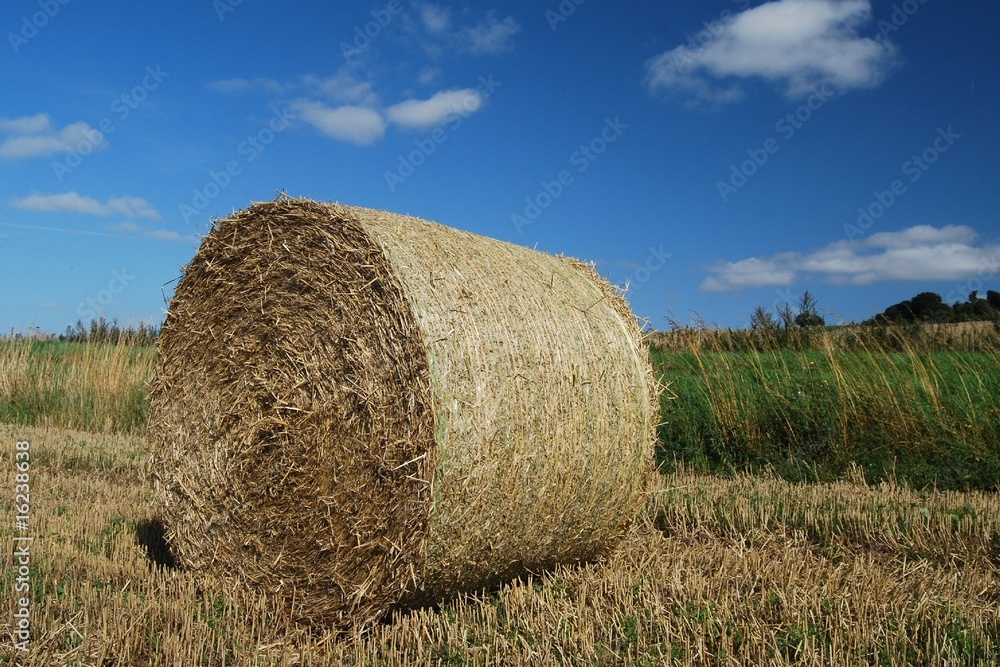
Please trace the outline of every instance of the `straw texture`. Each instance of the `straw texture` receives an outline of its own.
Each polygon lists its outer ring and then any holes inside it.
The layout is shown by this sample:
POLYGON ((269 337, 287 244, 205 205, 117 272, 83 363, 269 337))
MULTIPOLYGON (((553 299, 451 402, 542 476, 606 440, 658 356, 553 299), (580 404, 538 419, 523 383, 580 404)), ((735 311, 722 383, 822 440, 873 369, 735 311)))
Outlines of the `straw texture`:
POLYGON ((557 564, 592 560, 620 536, 638 509, 651 464, 657 391, 637 323, 622 298, 588 265, 405 216, 366 209, 286 198, 257 205, 216 222, 178 284, 162 334, 148 422, 153 474, 163 497, 170 540, 184 566, 212 571, 275 595, 295 620, 337 626, 372 622, 394 607, 429 603, 557 564))

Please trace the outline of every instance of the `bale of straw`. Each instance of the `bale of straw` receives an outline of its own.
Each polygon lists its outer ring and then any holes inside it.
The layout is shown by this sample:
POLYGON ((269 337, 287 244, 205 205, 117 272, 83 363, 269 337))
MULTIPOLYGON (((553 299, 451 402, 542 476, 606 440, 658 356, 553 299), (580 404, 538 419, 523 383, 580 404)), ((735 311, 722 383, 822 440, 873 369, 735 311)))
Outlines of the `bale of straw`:
POLYGON ((407 216, 366 209, 285 198, 253 206, 215 223, 177 286, 160 339, 148 426, 153 476, 163 497, 168 536, 180 563, 276 595, 291 619, 341 627, 373 621, 394 607, 425 604, 559 564, 591 561, 621 535, 638 508, 652 457, 657 389, 637 322, 624 301, 590 266, 407 216))

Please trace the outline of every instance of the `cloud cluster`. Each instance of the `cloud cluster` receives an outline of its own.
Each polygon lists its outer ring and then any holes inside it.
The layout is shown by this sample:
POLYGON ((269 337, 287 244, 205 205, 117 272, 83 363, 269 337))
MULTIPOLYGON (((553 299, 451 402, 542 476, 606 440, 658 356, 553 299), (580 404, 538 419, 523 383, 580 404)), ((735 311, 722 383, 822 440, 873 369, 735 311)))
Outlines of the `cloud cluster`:
POLYGON ((50 195, 32 194, 13 201, 12 205, 19 209, 34 212, 66 212, 100 216, 119 215, 125 217, 140 217, 158 220, 162 217, 149 202, 139 197, 127 196, 111 198, 104 202, 80 195, 74 191, 50 195))
POLYGON ((756 78, 777 84, 789 98, 802 98, 815 86, 824 83, 840 91, 875 87, 880 84, 897 61, 897 51, 889 41, 860 36, 859 29, 873 21, 870 0, 775 0, 724 18, 710 25, 699 37, 655 57, 646 63, 648 85, 652 92, 664 91, 681 93, 699 101, 722 103, 738 100, 744 94, 739 82, 756 78))
POLYGON ((71 123, 58 130, 54 125, 49 115, 42 113, 34 115, 15 118, 0 118, 0 159, 8 161, 49 156, 75 150, 78 145, 85 144, 91 149, 105 148, 107 144, 100 132, 84 122, 71 123))
MULTIPOLYGON (((217 92, 231 94, 258 92, 278 97, 290 98, 289 107, 300 120, 328 138, 360 145, 369 145, 381 139, 392 124, 406 130, 422 130, 442 125, 457 116, 467 116, 484 108, 486 98, 477 88, 443 89, 428 97, 412 97, 388 106, 383 104, 374 90, 373 81, 358 75, 364 64, 353 59, 329 76, 304 75, 288 83, 269 78, 237 78, 211 82, 208 87, 217 92)), ((521 31, 521 26, 510 16, 500 19, 493 10, 471 20, 466 9, 457 19, 450 7, 429 2, 413 2, 409 13, 400 22, 407 39, 435 58, 446 52, 480 55, 493 55, 512 50, 514 37, 521 31)), ((417 79, 421 85, 431 85, 441 76, 440 68, 430 65, 420 69, 417 79)))
POLYGON ((382 106, 371 82, 359 79, 354 73, 358 66, 349 63, 330 76, 305 75, 291 83, 282 83, 272 79, 232 79, 209 84, 214 91, 229 93, 257 92, 276 95, 297 95, 289 103, 290 110, 296 114, 299 120, 311 126, 322 135, 332 139, 362 145, 370 145, 383 137, 391 123, 405 130, 422 130, 443 124, 454 115, 467 116, 482 109, 485 103, 484 95, 475 88, 441 90, 428 98, 411 98, 387 107, 382 106))
POLYGON ((384 109, 351 105, 332 106, 320 101, 305 99, 294 99, 289 106, 301 119, 325 136, 337 140, 363 145, 371 144, 384 136, 389 123, 411 130, 420 130, 444 124, 452 116, 467 116, 481 109, 484 104, 484 98, 477 89, 442 90, 428 99, 410 99, 384 109))
POLYGON ((459 113, 466 115, 476 112, 482 107, 483 101, 476 89, 462 89, 442 91, 425 100, 407 100, 386 109, 386 117, 392 122, 404 128, 417 129, 425 129, 442 123, 450 114, 459 113))
POLYGON ((434 56, 440 56, 446 53, 466 53, 477 56, 496 55, 512 50, 515 36, 521 32, 521 27, 511 15, 499 20, 495 11, 489 11, 472 22, 457 26, 451 11, 448 7, 429 2, 414 2, 413 6, 419 20, 404 22, 410 38, 421 44, 426 52, 434 56))
POLYGON ((725 291, 766 286, 788 286, 802 274, 817 274, 834 284, 863 285, 886 281, 962 280, 996 267, 1000 260, 1000 244, 976 244, 978 234, 970 227, 962 225, 949 225, 942 227, 920 225, 893 232, 876 233, 863 240, 839 241, 807 254, 788 252, 762 258, 753 257, 733 262, 719 262, 710 268, 711 274, 700 286, 705 291, 725 291))
POLYGON ((373 83, 355 76, 358 64, 348 64, 340 68, 330 76, 323 77, 312 74, 303 75, 290 82, 281 82, 275 79, 259 77, 251 79, 237 78, 215 81, 208 84, 209 89, 223 93, 233 94, 257 92, 275 96, 286 96, 295 95, 310 98, 322 98, 330 102, 344 104, 377 105, 378 98, 373 89, 373 83))
POLYGON ((200 241, 198 237, 194 235, 183 235, 175 231, 166 229, 149 229, 130 221, 127 221, 106 226, 106 229, 110 232, 122 235, 132 235, 159 241, 178 242, 183 242, 198 245, 200 241))
MULTIPOLYGON (((162 219, 160 213, 145 199, 132 196, 112 197, 103 202, 91 197, 83 196, 74 191, 49 195, 33 194, 11 201, 10 205, 15 208, 34 213, 71 213, 104 217, 119 216, 125 218, 142 218, 154 220, 162 219)), ((5 223, 9 227, 73 234, 115 237, 126 237, 135 236, 160 241, 198 243, 198 237, 191 235, 183 235, 173 230, 158 228, 147 228, 133 221, 124 221, 102 226, 102 231, 90 229, 69 229, 32 225, 5 223)))

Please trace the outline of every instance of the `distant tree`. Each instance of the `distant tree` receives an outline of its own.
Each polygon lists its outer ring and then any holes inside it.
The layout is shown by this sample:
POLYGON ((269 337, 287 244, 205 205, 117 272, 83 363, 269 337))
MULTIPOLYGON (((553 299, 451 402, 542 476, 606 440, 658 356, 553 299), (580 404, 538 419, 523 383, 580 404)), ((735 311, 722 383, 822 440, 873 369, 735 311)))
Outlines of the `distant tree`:
POLYGON ((821 316, 815 313, 808 313, 802 312, 797 315, 794 320, 796 325, 801 328, 820 327, 825 326, 825 319, 821 316))
POLYGON ((825 326, 825 320, 818 312, 818 303, 814 296, 807 290, 800 299, 798 305, 799 313, 794 319, 794 323, 801 328, 806 328, 820 326, 825 326))
POLYGON ((995 308, 990 305, 989 300, 978 297, 978 291, 972 291, 970 294, 966 303, 957 303, 953 305, 954 321, 959 322, 986 321, 995 320, 1000 313, 995 308))
POLYGON ((992 290, 988 290, 986 299, 989 306, 995 310, 1000 312, 1000 293, 992 290))
POLYGON ((64 333, 58 337, 63 341, 122 344, 140 346, 147 346, 155 344, 160 329, 152 324, 140 323, 134 326, 121 326, 117 320, 109 321, 103 317, 91 320, 87 326, 80 319, 73 325, 67 327, 64 333))
POLYGON ((903 301, 886 308, 880 319, 901 323, 925 322, 944 323, 955 321, 956 316, 954 308, 944 303, 941 296, 932 292, 923 292, 908 300, 903 301))
POLYGON ((750 321, 751 330, 759 332, 772 332, 776 331, 780 328, 780 324, 773 314, 761 306, 757 306, 751 316, 750 321))
POLYGON ((784 306, 776 308, 776 311, 781 321, 781 324, 785 330, 791 330, 795 325, 795 314, 790 304, 786 302, 784 306))

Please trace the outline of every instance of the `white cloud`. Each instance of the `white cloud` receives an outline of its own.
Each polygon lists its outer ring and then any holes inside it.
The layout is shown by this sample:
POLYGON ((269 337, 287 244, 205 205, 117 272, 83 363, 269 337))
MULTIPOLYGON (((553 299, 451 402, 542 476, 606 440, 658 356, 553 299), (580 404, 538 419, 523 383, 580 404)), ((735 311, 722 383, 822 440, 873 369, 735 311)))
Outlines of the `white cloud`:
POLYGON ((373 92, 373 83, 358 77, 356 72, 360 65, 356 63, 349 63, 341 66, 337 71, 326 77, 309 74, 303 75, 292 81, 282 82, 273 79, 260 77, 251 79, 239 78, 215 81, 208 84, 209 89, 219 93, 234 94, 256 92, 274 96, 291 95, 305 95, 311 97, 322 97, 334 103, 361 104, 370 106, 378 103, 377 95, 373 92))
POLYGON ((808 254, 790 252, 763 258, 754 257, 734 262, 720 262, 711 267, 711 275, 700 285, 704 291, 724 291, 765 286, 786 286, 792 284, 801 273, 819 274, 833 284, 864 285, 882 281, 959 280, 973 277, 985 271, 1000 271, 1000 244, 976 245, 977 233, 969 227, 958 225, 939 227, 920 225, 894 232, 881 232, 863 240, 839 241, 808 254))
POLYGON ((35 212, 67 212, 101 216, 120 215, 124 217, 142 217, 152 219, 161 219, 160 215, 152 205, 142 198, 127 196, 109 199, 103 203, 95 199, 82 196, 72 190, 71 192, 49 195, 34 194, 12 201, 14 208, 35 212))
POLYGON ((374 91, 372 82, 360 79, 353 73, 353 66, 345 65, 332 75, 327 77, 321 77, 313 75, 306 75, 302 77, 301 81, 307 93, 313 96, 321 96, 333 102, 338 103, 360 104, 368 106, 372 106, 378 104, 378 98, 374 91))
POLYGON ((457 114, 465 116, 479 110, 483 106, 483 101, 476 89, 464 89, 439 92, 427 100, 408 100, 388 108, 385 113, 389 120, 403 127, 421 129, 435 126, 445 121, 447 117, 457 114))
POLYGON ((12 134, 17 135, 46 133, 51 130, 51 121, 48 115, 39 113, 33 116, 29 116, 12 119, 0 118, 0 134, 12 134))
MULTIPOLYGON (((231 79, 210 84, 211 89, 225 93, 252 91, 279 96, 295 93, 296 97, 288 103, 289 108, 298 115, 298 119, 331 139, 363 145, 372 144, 384 136, 390 122, 407 129, 422 129, 439 125, 455 114, 467 116, 480 110, 484 106, 485 98, 475 89, 443 90, 426 99, 408 99, 388 107, 382 105, 372 82, 357 77, 358 64, 352 63, 341 67, 330 76, 304 75, 290 83, 281 83, 272 79, 231 79)), ((430 84, 441 75, 441 70, 435 67, 425 67, 419 74, 420 84, 430 84)))
POLYGON ((173 242, 182 242, 191 243, 196 245, 200 242, 198 237, 194 235, 183 235, 173 230, 161 229, 148 229, 141 226, 134 222, 127 221, 106 226, 107 231, 119 235, 133 235, 155 240, 173 242))
POLYGON ((520 25, 510 16, 502 20, 497 20, 494 12, 490 12, 474 26, 464 28, 460 33, 461 39, 466 49, 474 55, 492 55, 511 50, 513 46, 513 37, 522 30, 520 25))
POLYGON ((468 10, 461 12, 458 20, 454 19, 450 10, 440 5, 427 2, 422 2, 414 4, 416 17, 405 16, 401 23, 409 45, 420 49, 435 61, 447 55, 468 54, 477 56, 498 54, 510 51, 513 47, 514 37, 523 30, 511 15, 498 20, 495 10, 471 16, 468 10))
POLYGON ((814 86, 825 83, 840 91, 874 87, 880 84, 897 60, 896 48, 887 41, 860 36, 858 30, 873 19, 870 0, 774 0, 716 22, 704 37, 660 54, 646 63, 648 85, 651 91, 679 92, 700 100, 718 103, 736 101, 743 93, 738 81, 757 78, 775 83, 791 98, 804 97, 814 86))
POLYGON ((209 89, 219 92, 226 93, 238 93, 260 91, 272 94, 282 94, 286 92, 288 86, 273 79, 265 78, 256 78, 252 79, 238 78, 215 81, 208 84, 209 89))
POLYGON ((41 114, 10 119, 0 117, 0 135, 4 135, 0 143, 0 159, 13 160, 50 156, 59 153, 73 151, 85 145, 90 151, 106 147, 107 143, 101 133, 84 122, 72 123, 60 129, 55 129, 48 114, 41 114))
POLYGON ((137 223, 129 221, 128 221, 106 226, 107 230, 112 232, 129 233, 139 233, 143 231, 143 228, 137 223))
POLYGON ((442 72, 440 68, 428 66, 421 69, 418 78, 419 83, 426 85, 432 84, 435 81, 441 76, 442 72))
POLYGON ((430 3, 415 3, 414 5, 419 12, 420 18, 425 30, 432 34, 440 34, 445 32, 451 27, 451 20, 450 11, 444 7, 430 3))
POLYGON ((129 196, 124 196, 119 198, 110 198, 107 202, 108 208, 112 211, 126 217, 139 217, 153 219, 161 219, 160 215, 150 203, 141 198, 129 196))
POLYGON ((292 101, 291 106, 301 119, 326 136, 335 139, 362 145, 371 144, 385 135, 386 123, 382 116, 377 110, 365 107, 349 106, 331 107, 321 102, 304 99, 292 101))

